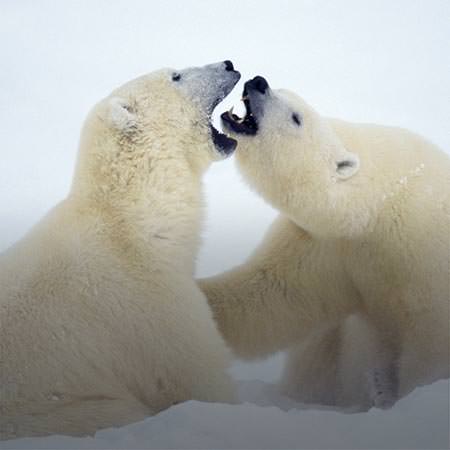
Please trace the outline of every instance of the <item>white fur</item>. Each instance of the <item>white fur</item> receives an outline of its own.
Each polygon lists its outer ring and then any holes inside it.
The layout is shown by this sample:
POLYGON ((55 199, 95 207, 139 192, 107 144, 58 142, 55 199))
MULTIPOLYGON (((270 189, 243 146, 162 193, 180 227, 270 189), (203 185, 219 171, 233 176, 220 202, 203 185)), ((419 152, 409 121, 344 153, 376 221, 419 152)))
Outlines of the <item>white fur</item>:
POLYGON ((201 282, 223 335, 237 355, 246 358, 260 357, 279 350, 292 349, 282 381, 282 390, 300 400, 363 408, 373 406, 387 407, 417 386, 449 375, 450 223, 450 161, 447 155, 420 137, 403 129, 323 119, 297 96, 285 91, 269 91, 256 136, 238 135, 237 160, 241 171, 250 185, 282 213, 261 245, 245 264, 226 273, 201 282), (291 119, 293 111, 302 117, 300 128, 291 119), (350 160, 343 173, 339 173, 338 161, 350 160))
MULTIPOLYGON (((210 136, 207 114, 184 89, 175 87, 168 69, 128 82, 94 107, 85 123, 81 138, 78 164, 70 196, 60 204, 20 242, 0 256, 1 314, 0 342, 1 438, 50 434, 87 434, 103 427, 117 426, 141 419, 175 403, 194 398, 206 401, 233 401, 232 382, 226 373, 229 353, 215 326, 205 298, 193 280, 194 262, 198 246, 202 204, 201 175, 216 155, 210 136)), ((211 76, 212 71, 197 71, 199 78, 211 76)))

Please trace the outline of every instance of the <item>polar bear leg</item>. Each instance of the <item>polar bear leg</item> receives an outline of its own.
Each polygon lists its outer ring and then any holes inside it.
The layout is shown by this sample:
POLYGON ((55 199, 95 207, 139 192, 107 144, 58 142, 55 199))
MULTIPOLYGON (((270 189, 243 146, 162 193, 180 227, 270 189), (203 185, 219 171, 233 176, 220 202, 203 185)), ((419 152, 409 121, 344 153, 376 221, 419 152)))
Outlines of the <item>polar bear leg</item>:
POLYGON ((362 315, 352 315, 339 325, 313 334, 304 342, 291 349, 280 385, 282 392, 300 401, 340 407, 349 407, 367 410, 373 406, 381 408, 390 408, 398 399, 398 376, 396 352, 387 337, 362 315))
POLYGON ((371 390, 371 397, 373 401, 373 405, 378 408, 387 409, 394 405, 398 396, 398 382, 397 369, 394 364, 386 365, 385 366, 375 367, 370 374, 371 390))
POLYGON ((325 405, 336 405, 338 386, 338 361, 341 338, 340 326, 336 326, 316 333, 289 351, 287 361, 279 386, 282 393, 301 402, 325 405))
POLYGON ((321 328, 334 326, 342 321, 354 310, 357 299, 356 292, 351 289, 341 262, 334 247, 320 245, 307 233, 290 220, 280 216, 272 225, 258 250, 245 263, 219 275, 197 281, 206 296, 221 334, 236 356, 245 359, 261 358, 296 345, 321 328))
POLYGON ((373 365, 369 373, 369 392, 373 406, 378 408, 387 409, 393 406, 399 397, 399 380, 398 353, 396 349, 383 333, 377 329, 374 340, 376 345, 374 354, 373 365))

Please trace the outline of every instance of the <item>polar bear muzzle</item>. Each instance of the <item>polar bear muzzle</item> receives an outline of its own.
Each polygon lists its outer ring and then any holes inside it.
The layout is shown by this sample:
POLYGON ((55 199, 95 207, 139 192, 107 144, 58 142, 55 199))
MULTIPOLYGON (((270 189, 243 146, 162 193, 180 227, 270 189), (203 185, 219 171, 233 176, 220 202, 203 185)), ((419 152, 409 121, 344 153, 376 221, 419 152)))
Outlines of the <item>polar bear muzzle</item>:
POLYGON ((254 135, 258 133, 258 120, 263 114, 265 101, 270 92, 270 88, 266 79, 260 76, 257 76, 245 83, 242 98, 246 111, 245 117, 241 118, 233 113, 233 108, 229 111, 222 114, 221 117, 225 126, 234 132, 239 134, 254 135))
POLYGON ((237 141, 223 133, 219 132, 213 125, 211 119, 212 114, 215 108, 232 90, 240 78, 240 73, 235 70, 231 61, 227 60, 222 62, 208 65, 201 67, 191 67, 172 74, 171 78, 173 83, 182 91, 186 94, 199 106, 202 111, 206 112, 209 118, 209 125, 211 138, 217 150, 224 155, 229 155, 234 151, 237 145, 237 141))

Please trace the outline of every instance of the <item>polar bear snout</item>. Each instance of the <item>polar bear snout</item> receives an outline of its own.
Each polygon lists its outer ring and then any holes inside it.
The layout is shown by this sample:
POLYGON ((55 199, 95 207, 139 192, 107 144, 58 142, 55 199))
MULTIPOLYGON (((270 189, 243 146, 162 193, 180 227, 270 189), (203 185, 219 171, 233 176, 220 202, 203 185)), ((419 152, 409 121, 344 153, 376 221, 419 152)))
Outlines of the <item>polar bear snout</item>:
POLYGON ((233 113, 233 108, 229 111, 222 114, 221 117, 225 128, 238 134, 253 135, 257 133, 259 126, 258 119, 263 115, 265 102, 270 90, 269 84, 265 78, 261 76, 255 76, 253 79, 249 80, 245 83, 242 97, 246 111, 245 117, 241 118, 233 113))
POLYGON ((269 88, 269 85, 267 81, 264 77, 260 76, 257 76, 252 79, 246 82, 244 86, 244 97, 250 91, 256 91, 264 95, 269 88))
POLYGON ((229 60, 198 67, 192 67, 173 73, 172 78, 176 86, 197 104, 206 114, 211 114, 216 106, 228 95, 240 79, 240 73, 235 70, 233 63, 229 60))
POLYGON ((213 126, 211 119, 212 114, 217 105, 229 94, 240 79, 241 75, 235 68, 233 64, 229 59, 218 63, 209 64, 201 67, 192 67, 172 73, 171 79, 174 85, 178 89, 198 107, 202 115, 207 117, 209 121, 210 137, 217 151, 224 156, 232 154, 238 144, 235 140, 222 133, 213 126))
POLYGON ((224 62, 226 72, 227 71, 235 71, 233 64, 230 60, 225 60, 224 62))

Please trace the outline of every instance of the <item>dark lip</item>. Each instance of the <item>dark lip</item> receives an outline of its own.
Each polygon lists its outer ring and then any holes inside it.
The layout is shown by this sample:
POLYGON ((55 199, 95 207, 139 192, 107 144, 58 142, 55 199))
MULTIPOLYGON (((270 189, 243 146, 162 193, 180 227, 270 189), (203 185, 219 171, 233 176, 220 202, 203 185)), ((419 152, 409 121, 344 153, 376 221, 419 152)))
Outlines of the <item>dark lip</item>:
POLYGON ((244 103, 246 110, 246 115, 242 118, 231 112, 233 111, 228 111, 221 114, 221 118, 223 123, 225 127, 238 134, 252 135, 256 135, 258 131, 258 124, 257 120, 252 111, 250 98, 247 92, 247 88, 244 88, 242 100, 244 103))
POLYGON ((221 117, 224 124, 227 128, 238 134, 252 135, 256 135, 258 130, 258 124, 255 118, 251 116, 246 115, 243 121, 236 115, 232 114, 228 111, 223 113, 221 117))
MULTIPOLYGON (((227 156, 231 155, 237 147, 237 141, 216 129, 210 121, 209 125, 210 127, 211 137, 214 144, 216 148, 222 155, 227 156)), ((236 80, 231 84, 229 89, 225 89, 222 95, 219 96, 212 104, 210 116, 211 116, 214 110, 230 93, 241 78, 241 74, 237 71, 233 69, 228 71, 233 73, 238 76, 236 76, 236 80)))
POLYGON ((211 136, 214 144, 216 148, 219 152, 225 156, 229 156, 233 153, 237 146, 237 141, 223 133, 219 132, 212 124, 210 124, 211 136))

